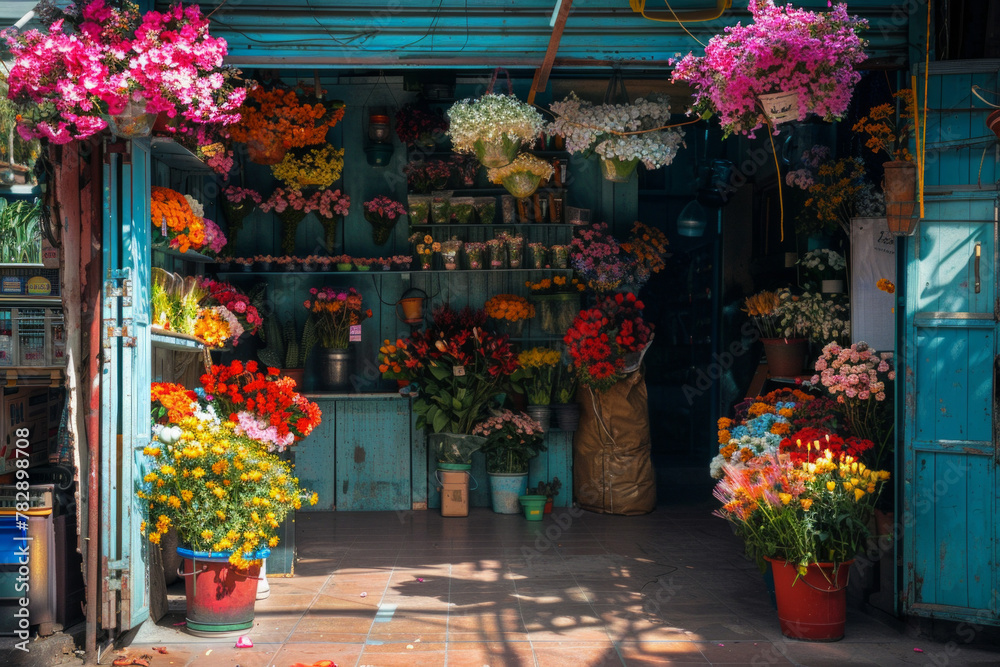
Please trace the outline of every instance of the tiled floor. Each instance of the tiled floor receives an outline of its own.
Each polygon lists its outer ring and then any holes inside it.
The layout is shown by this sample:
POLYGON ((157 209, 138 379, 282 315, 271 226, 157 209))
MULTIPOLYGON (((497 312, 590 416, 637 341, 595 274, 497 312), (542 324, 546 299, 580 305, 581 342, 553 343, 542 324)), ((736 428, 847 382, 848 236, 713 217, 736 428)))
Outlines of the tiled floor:
POLYGON ((139 630, 130 647, 132 654, 153 653, 153 665, 280 667, 329 659, 341 667, 407 665, 488 666, 713 665, 1000 665, 1000 647, 939 643, 912 637, 859 612, 849 611, 846 639, 832 644, 801 643, 783 638, 761 577, 752 564, 740 557, 740 545, 723 521, 710 516, 711 505, 663 508, 643 517, 605 516, 558 508, 540 524, 478 508, 467 518, 443 518, 436 512, 300 513, 297 524, 298 561, 294 578, 270 578, 271 597, 256 604, 253 648, 235 649, 234 641, 191 637, 182 630, 183 614, 172 614, 139 630), (166 655, 151 650, 164 646, 166 655))

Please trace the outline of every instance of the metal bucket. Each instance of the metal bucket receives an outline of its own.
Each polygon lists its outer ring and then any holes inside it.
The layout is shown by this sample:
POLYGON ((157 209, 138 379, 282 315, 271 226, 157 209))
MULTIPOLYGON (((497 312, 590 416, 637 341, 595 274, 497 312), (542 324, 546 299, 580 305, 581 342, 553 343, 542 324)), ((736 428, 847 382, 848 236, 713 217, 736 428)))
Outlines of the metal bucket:
POLYGON ((317 354, 319 380, 323 389, 334 391, 349 389, 351 385, 351 373, 354 355, 352 349, 320 348, 317 354))

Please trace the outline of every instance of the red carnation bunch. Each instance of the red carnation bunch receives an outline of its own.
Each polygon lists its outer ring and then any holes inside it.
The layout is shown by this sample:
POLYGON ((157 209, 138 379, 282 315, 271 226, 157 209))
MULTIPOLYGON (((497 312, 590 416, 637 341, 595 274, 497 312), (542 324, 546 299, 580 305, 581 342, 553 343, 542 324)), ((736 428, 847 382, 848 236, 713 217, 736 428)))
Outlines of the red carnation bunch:
MULTIPOLYGON (((231 284, 202 277, 199 277, 198 282, 199 286, 208 292, 207 300, 214 301, 216 305, 222 306, 232 313, 242 326, 244 331, 253 335, 264 322, 256 307, 251 304, 249 297, 243 293, 231 284)), ((232 344, 236 345, 238 341, 234 340, 232 344)))
POLYGON ((864 452, 872 449, 874 445, 872 441, 855 437, 843 438, 835 433, 824 428, 807 427, 801 429, 782 440, 779 445, 779 452, 788 454, 793 462, 797 463, 815 461, 823 456, 827 449, 831 452, 833 461, 840 462, 846 455, 858 460, 864 452))
POLYGON ((600 298, 596 306, 580 311, 564 338, 577 373, 580 384, 597 391, 605 391, 623 378, 626 372, 632 370, 630 360, 637 364, 642 353, 652 339, 652 327, 642 319, 643 303, 632 293, 618 294, 600 298))
POLYGON ((227 418, 238 425, 238 431, 249 437, 268 443, 269 447, 281 449, 309 435, 321 420, 321 413, 317 405, 295 391, 295 381, 281 375, 278 369, 268 367, 265 372, 260 372, 256 361, 243 362, 236 360, 227 365, 216 365, 200 378, 205 392, 220 409, 222 418, 227 418))

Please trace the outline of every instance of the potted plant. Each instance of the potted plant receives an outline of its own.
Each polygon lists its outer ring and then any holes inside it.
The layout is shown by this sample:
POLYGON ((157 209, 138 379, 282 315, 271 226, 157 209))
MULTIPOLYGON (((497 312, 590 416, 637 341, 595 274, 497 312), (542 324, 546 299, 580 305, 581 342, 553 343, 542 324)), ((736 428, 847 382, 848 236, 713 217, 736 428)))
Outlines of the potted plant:
POLYGON ((803 288, 820 288, 823 293, 842 293, 844 289, 844 278, 846 274, 847 266, 845 258, 839 253, 831 249, 822 248, 807 252, 797 263, 801 266, 804 277, 803 288))
POLYGON ((510 194, 519 199, 530 197, 542 183, 552 177, 554 170, 549 162, 528 153, 522 153, 510 162, 502 166, 489 168, 487 173, 490 182, 504 187, 510 194))
POLYGON ((466 99, 454 104, 447 112, 449 123, 448 135, 457 153, 475 153, 476 157, 483 166, 490 168, 502 167, 512 162, 520 149, 521 145, 533 142, 544 129, 545 123, 540 113, 531 106, 510 95, 488 93, 475 100, 466 99))
POLYGON ((529 460, 546 449, 543 441, 544 435, 540 424, 525 414, 505 409, 476 424, 471 433, 487 439, 481 448, 486 457, 486 471, 490 478, 492 503, 494 512, 508 514, 518 513, 518 497, 525 495, 529 460))
POLYGON ((321 384, 327 389, 332 390, 344 389, 350 386, 350 373, 353 360, 353 352, 348 345, 351 339, 351 327, 359 325, 373 315, 371 309, 362 309, 362 295, 353 287, 346 290, 324 287, 309 289, 313 298, 305 301, 304 305, 314 323, 319 346, 319 376, 321 384))
POLYGON ((365 219, 372 225, 372 234, 373 242, 377 245, 384 245, 389 239, 391 232, 400 218, 406 214, 406 209, 403 204, 384 195, 380 195, 363 203, 365 219))
POLYGON ((528 403, 526 412, 541 425, 543 432, 548 430, 552 412, 550 407, 556 371, 560 363, 561 355, 559 351, 551 348, 541 347, 536 347, 519 352, 518 361, 524 372, 522 382, 528 403))
POLYGON ((556 118, 550 125, 548 132, 565 138, 566 148, 571 154, 600 155, 604 179, 615 182, 627 182, 640 161, 650 170, 670 165, 683 141, 683 131, 667 128, 670 123, 670 105, 666 99, 639 99, 629 104, 612 104, 594 105, 580 99, 572 93, 562 101, 552 103, 550 107, 556 118))
POLYGON ((540 481, 536 487, 529 487, 526 491, 526 495, 530 496, 533 495, 540 496, 545 499, 543 514, 550 514, 552 511, 554 498, 558 494, 562 484, 558 477, 553 477, 551 482, 540 481))
POLYGON ((865 60, 864 41, 859 35, 867 26, 867 21, 848 15, 846 5, 838 4, 829 12, 813 12, 788 6, 775 6, 771 0, 751 0, 748 6, 754 20, 751 24, 727 27, 724 34, 712 37, 706 47, 704 56, 689 54, 675 64, 671 81, 688 83, 694 90, 694 102, 691 111, 706 118, 713 114, 719 117, 725 136, 736 133, 752 136, 765 122, 773 124, 790 120, 804 120, 810 112, 828 121, 839 120, 847 110, 854 86, 862 77, 856 66, 865 60))
POLYGON ((830 641, 843 638, 846 612, 846 588, 849 569, 856 553, 865 546, 875 503, 889 477, 889 472, 870 469, 849 455, 827 450, 821 453, 807 450, 805 458, 798 460, 773 454, 753 457, 739 464, 725 463, 714 494, 723 505, 716 513, 728 520, 745 543, 747 551, 763 568, 770 563, 774 579, 780 623, 783 634, 796 639, 830 641))
POLYGON ((247 144, 250 160, 258 164, 271 165, 281 162, 289 148, 303 147, 324 143, 329 129, 335 126, 343 117, 345 111, 343 103, 338 101, 322 101, 312 87, 300 84, 294 88, 275 88, 267 90, 259 86, 250 91, 239 111, 241 120, 230 127, 230 134, 233 140, 247 144))
POLYGON ((414 244, 414 249, 422 270, 432 270, 433 257, 435 252, 440 252, 441 248, 440 242, 434 241, 433 237, 429 234, 424 234, 417 232, 408 237, 409 242, 414 244))
MULTIPOLYGON (((786 377, 796 377, 802 373, 806 351, 805 321, 793 322, 796 318, 794 313, 790 314, 783 307, 780 292, 764 291, 747 297, 743 309, 750 317, 764 345, 769 371, 773 376, 786 377)), ((787 292, 786 301, 791 300, 791 295, 787 292)))
POLYGON ((261 339, 267 346, 257 352, 258 359, 268 366, 281 369, 282 374, 293 379, 298 387, 303 388, 306 359, 317 342, 314 320, 307 317, 300 335, 293 320, 287 319, 282 322, 276 317, 269 317, 261 331, 261 339))
POLYGON ((93 0, 70 9, 49 8, 52 21, 46 30, 8 31, 4 36, 14 58, 8 79, 10 99, 25 106, 18 118, 19 133, 26 139, 41 137, 58 144, 86 138, 111 125, 114 133, 127 138, 149 135, 157 113, 164 112, 194 123, 230 124, 236 121, 247 91, 237 83, 238 71, 222 64, 227 52, 226 40, 210 36, 208 18, 201 15, 198 5, 175 5, 164 11, 139 14, 134 5, 108 7, 104 0, 93 0), (170 41, 159 38, 165 31, 174 36, 170 41))
POLYGON ((892 96, 901 104, 898 119, 894 105, 886 103, 872 108, 868 115, 858 120, 852 129, 856 133, 869 136, 865 144, 874 153, 884 152, 890 159, 884 163, 884 186, 887 220, 892 233, 908 235, 913 232, 916 222, 912 217, 916 198, 916 166, 908 147, 910 137, 913 132, 916 113, 913 89, 902 89, 892 96))

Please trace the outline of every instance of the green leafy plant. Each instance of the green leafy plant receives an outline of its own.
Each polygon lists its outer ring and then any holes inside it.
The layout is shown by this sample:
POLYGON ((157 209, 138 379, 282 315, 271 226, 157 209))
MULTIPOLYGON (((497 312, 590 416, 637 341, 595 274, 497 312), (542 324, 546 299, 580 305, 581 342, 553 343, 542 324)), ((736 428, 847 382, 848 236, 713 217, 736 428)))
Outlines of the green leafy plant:
POLYGON ((561 488, 562 484, 558 477, 553 477, 551 482, 540 481, 536 487, 529 487, 526 491, 526 495, 540 495, 551 499, 555 497, 561 488))
POLYGON ((0 263, 41 263, 41 230, 39 220, 41 205, 40 200, 10 202, 0 197, 0 263))
POLYGON ((529 460, 546 449, 543 442, 544 434, 541 425, 526 414, 505 409, 498 412, 476 425, 471 434, 486 437, 486 442, 481 449, 486 457, 486 469, 488 473, 511 474, 527 473, 529 460))

